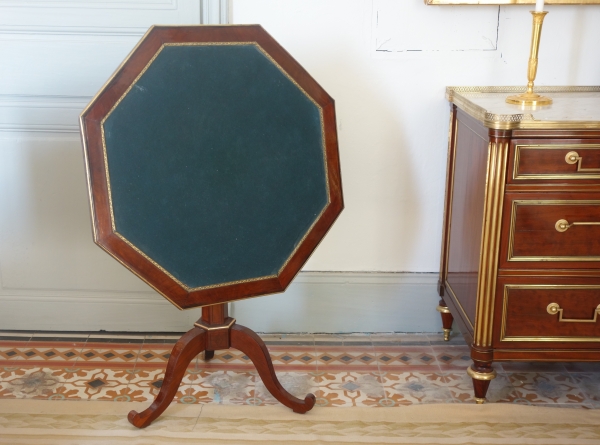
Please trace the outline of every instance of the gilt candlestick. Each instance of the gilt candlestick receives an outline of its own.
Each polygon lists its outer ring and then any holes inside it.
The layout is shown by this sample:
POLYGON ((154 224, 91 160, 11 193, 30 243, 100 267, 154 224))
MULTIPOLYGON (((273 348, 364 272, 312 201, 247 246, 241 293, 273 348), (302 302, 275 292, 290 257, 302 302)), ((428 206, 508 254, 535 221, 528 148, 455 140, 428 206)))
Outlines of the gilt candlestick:
POLYGON ((531 45, 530 56, 528 64, 528 71, 527 76, 528 78, 527 91, 524 93, 507 97, 505 102, 525 106, 531 106, 548 105, 552 103, 552 99, 548 97, 539 95, 533 91, 534 85, 534 81, 536 77, 538 61, 538 54, 543 20, 548 11, 531 11, 533 18, 533 25, 531 45))

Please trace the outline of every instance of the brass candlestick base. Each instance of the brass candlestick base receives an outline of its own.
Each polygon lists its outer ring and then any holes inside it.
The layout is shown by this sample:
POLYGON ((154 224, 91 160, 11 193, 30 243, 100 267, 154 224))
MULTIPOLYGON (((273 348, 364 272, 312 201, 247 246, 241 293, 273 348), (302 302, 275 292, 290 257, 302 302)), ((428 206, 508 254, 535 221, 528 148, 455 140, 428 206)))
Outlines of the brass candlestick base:
POLYGON ((546 96, 542 96, 536 93, 531 93, 528 92, 517 95, 510 96, 506 98, 506 102, 511 104, 515 104, 525 106, 535 106, 548 105, 552 103, 552 99, 546 96))
POLYGON ((552 99, 533 92, 534 82, 537 71, 539 46, 543 21, 547 11, 540 12, 532 11, 533 19, 533 27, 531 45, 530 56, 528 64, 528 78, 527 91, 524 93, 507 97, 505 102, 524 106, 531 106, 548 105, 552 103, 552 99))

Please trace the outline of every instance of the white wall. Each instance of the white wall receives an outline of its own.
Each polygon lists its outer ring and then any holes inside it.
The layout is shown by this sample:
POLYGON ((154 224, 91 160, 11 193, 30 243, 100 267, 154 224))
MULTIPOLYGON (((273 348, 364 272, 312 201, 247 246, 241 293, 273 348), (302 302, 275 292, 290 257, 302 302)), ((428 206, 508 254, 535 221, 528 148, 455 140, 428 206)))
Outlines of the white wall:
MULTIPOLYGON (((285 47, 336 100, 346 209, 304 269, 310 271, 300 276, 286 294, 233 303, 233 311, 239 322, 259 331, 438 331, 435 284, 439 260, 449 110, 443 94, 446 85, 512 85, 525 83, 531 25, 530 6, 476 6, 470 7, 426 6, 419 0, 232 0, 229 13, 233 23, 259 23, 285 47)), ((185 330, 198 315, 198 310, 180 312, 92 244, 77 120, 78 114, 151 23, 199 23, 203 13, 217 19, 222 15, 206 0, 170 0, 18 1, 0 0, 0 259, 0 329, 185 330)), ((600 40, 600 6, 550 6, 543 30, 537 85, 600 85, 600 59, 596 45, 600 40)))
MULTIPOLYGON (((422 0, 234 0, 232 10, 234 23, 259 23, 309 71, 336 101, 346 208, 334 228, 306 266, 306 270, 381 271, 438 271, 439 263, 448 127, 448 107, 443 95, 446 85, 525 85, 532 19, 527 6, 425 6, 422 0)), ((600 10, 599 6, 550 6, 543 28, 537 85, 600 85, 600 10)))

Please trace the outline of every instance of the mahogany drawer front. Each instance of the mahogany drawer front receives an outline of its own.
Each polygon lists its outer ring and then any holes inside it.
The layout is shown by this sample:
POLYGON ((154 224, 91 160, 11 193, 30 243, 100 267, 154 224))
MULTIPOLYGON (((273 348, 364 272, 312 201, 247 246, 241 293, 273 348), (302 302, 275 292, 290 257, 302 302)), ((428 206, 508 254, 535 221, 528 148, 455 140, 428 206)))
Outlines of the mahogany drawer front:
POLYGON ((500 286, 501 300, 501 317, 499 329, 499 342, 511 342, 600 342, 600 283, 596 279, 596 284, 505 284, 500 286))
POLYGON ((538 140, 516 140, 511 143, 508 183, 554 182, 595 183, 600 182, 600 140, 593 140, 577 143, 567 140, 542 141, 538 140))
POLYGON ((543 193, 535 194, 507 193, 505 197, 503 225, 504 229, 500 263, 500 268, 525 268, 524 263, 529 262, 528 267, 539 268, 557 267, 574 268, 600 268, 600 194, 555 194, 543 193))

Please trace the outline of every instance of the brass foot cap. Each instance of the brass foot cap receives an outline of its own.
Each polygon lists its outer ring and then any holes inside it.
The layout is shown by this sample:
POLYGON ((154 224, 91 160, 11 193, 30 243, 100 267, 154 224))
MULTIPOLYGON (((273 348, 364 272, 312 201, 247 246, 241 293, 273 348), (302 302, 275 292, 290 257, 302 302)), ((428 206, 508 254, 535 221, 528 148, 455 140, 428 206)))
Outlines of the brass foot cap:
POLYGON ((449 341, 451 332, 451 329, 445 329, 445 328, 443 329, 444 333, 444 341, 449 341))
POLYGON ((476 404, 484 404, 486 400, 485 398, 476 398, 478 397, 475 398, 476 404))
POLYGON ((471 367, 470 366, 467 370, 467 374, 472 378, 476 380, 480 380, 484 381, 491 380, 495 378, 497 374, 495 370, 496 369, 491 368, 491 371, 487 373, 478 372, 471 367))

